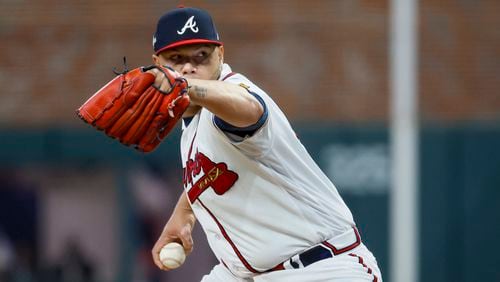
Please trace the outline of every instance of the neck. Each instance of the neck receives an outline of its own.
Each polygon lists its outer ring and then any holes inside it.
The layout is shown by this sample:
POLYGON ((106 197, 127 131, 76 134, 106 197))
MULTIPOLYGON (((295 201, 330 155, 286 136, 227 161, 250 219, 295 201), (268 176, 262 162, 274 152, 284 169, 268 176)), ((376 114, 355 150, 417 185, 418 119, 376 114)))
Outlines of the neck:
POLYGON ((215 72, 214 76, 215 78, 215 80, 219 80, 221 77, 221 76, 223 65, 222 61, 221 63, 220 61, 219 66, 215 72))

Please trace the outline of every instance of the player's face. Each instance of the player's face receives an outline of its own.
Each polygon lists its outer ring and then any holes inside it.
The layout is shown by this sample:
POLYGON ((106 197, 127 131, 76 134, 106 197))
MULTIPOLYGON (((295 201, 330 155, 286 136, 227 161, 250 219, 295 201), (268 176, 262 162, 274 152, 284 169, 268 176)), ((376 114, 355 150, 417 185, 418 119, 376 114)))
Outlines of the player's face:
POLYGON ((163 52, 157 56, 153 54, 153 59, 157 64, 166 65, 172 68, 187 78, 192 78, 214 80, 219 77, 223 58, 223 47, 214 45, 204 44, 198 44, 194 45, 189 45, 170 49, 163 52))

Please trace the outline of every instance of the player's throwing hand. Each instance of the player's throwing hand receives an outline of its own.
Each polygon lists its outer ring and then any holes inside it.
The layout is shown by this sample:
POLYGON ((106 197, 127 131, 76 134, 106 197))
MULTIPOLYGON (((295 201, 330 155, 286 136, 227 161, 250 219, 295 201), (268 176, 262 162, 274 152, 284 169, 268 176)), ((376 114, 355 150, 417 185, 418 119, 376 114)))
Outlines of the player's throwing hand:
POLYGON ((176 211, 175 213, 166 224, 159 238, 152 249, 152 255, 154 262, 160 269, 168 271, 169 269, 160 261, 160 251, 165 245, 171 242, 177 242, 183 245, 186 255, 188 255, 192 252, 193 248, 192 230, 195 223, 195 218, 190 208, 185 209, 185 205, 189 204, 181 198, 177 205, 176 211))

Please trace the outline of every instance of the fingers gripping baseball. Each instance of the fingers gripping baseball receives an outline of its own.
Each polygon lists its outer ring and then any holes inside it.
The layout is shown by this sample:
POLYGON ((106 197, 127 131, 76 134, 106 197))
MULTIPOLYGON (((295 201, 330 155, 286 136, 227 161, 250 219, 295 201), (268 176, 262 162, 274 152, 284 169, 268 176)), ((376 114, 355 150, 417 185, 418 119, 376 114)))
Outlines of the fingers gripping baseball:
POLYGON ((157 266, 159 268, 166 271, 170 270, 161 260, 160 255, 161 249, 168 244, 172 242, 178 242, 183 246, 185 254, 188 255, 192 252, 193 248, 192 229, 191 223, 179 224, 174 221, 169 221, 165 227, 162 233, 152 249, 152 254, 154 262, 157 266))

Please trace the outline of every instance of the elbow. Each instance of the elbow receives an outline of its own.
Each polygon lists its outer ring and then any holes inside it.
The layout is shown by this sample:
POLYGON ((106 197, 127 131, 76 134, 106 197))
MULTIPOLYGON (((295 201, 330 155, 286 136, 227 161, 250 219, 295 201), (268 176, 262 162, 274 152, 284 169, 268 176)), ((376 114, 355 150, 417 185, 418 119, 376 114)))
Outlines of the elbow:
POLYGON ((262 105, 257 101, 252 100, 237 108, 233 109, 234 114, 232 119, 229 115, 225 118, 221 116, 223 120, 224 120, 233 126, 241 128, 244 128, 252 126, 258 123, 262 117, 264 113, 264 109, 262 105))
POLYGON ((245 111, 245 117, 240 126, 245 127, 251 126, 254 125, 259 122, 263 115, 265 110, 262 104, 254 98, 246 105, 248 105, 245 111))
POLYGON ((260 120, 264 113, 264 109, 263 105, 259 102, 258 101, 254 101, 252 104, 252 111, 253 115, 252 117, 253 123, 251 124, 254 124, 258 122, 260 120))

